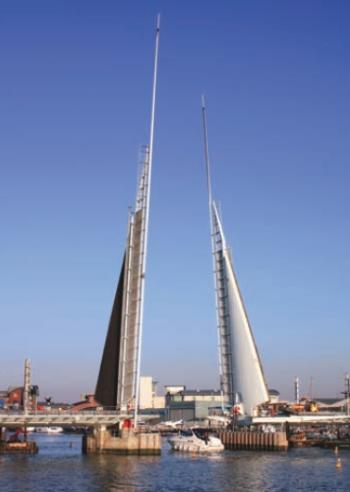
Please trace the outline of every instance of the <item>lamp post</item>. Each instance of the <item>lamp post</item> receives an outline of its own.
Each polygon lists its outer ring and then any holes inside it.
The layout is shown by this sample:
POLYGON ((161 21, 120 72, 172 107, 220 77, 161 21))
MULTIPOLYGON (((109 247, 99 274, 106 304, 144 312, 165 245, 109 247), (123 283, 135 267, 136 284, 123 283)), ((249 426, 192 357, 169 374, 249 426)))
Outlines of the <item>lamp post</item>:
POLYGON ((346 372, 345 377, 345 393, 347 401, 346 400, 347 416, 349 416, 350 414, 350 400, 349 402, 350 396, 350 374, 346 372))

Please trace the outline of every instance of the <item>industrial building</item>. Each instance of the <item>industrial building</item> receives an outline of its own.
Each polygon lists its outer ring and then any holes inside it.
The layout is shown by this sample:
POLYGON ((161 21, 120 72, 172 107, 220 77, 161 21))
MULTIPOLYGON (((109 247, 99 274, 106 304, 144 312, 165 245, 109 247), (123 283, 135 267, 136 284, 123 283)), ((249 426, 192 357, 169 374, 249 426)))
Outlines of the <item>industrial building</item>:
MULTIPOLYGON (((5 409, 15 409, 19 408, 23 406, 24 396, 24 386, 17 386, 15 387, 10 387, 6 390, 0 390, 0 408, 5 409)), ((29 404, 34 407, 36 405, 37 397, 39 394, 39 389, 37 385, 31 385, 29 388, 29 404)))
POLYGON ((164 386, 165 396, 157 395, 157 383, 151 376, 142 376, 140 379, 140 409, 145 413, 152 413, 156 412, 166 420, 194 420, 206 418, 209 414, 213 413, 212 410, 222 406, 222 396, 220 391, 211 389, 207 390, 198 390, 186 389, 186 385, 168 385, 164 386))
POLYGON ((166 386, 165 404, 167 412, 167 416, 169 420, 181 420, 188 421, 204 419, 211 413, 211 409, 217 408, 222 405, 223 401, 221 392, 218 390, 187 390, 185 386, 166 386))
POLYGON ((140 410, 151 409, 165 409, 165 397, 157 395, 157 381, 153 380, 152 376, 141 376, 140 381, 140 396, 139 398, 140 410))

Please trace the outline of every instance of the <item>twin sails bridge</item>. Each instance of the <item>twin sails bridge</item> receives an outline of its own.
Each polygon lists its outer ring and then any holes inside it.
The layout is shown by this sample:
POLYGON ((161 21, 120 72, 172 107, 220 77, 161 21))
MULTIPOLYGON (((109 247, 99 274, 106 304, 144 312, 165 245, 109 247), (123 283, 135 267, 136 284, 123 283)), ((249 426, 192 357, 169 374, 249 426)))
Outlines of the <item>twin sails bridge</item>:
MULTIPOLYGON (((114 416, 109 413, 97 414, 90 418, 91 423, 102 423, 106 424, 117 421, 127 414, 133 414, 137 426, 139 399, 139 388, 146 268, 154 137, 160 25, 159 15, 156 28, 149 142, 143 149, 143 159, 134 209, 129 215, 127 238, 120 270, 120 275, 112 308, 103 352, 95 392, 95 399, 101 406, 115 409, 114 416)), ((239 405, 241 415, 254 416, 258 405, 268 401, 269 396, 260 358, 234 269, 229 247, 226 240, 221 219, 215 202, 212 197, 206 112, 205 102, 202 98, 202 107, 205 159, 208 187, 210 227, 213 263, 219 355, 220 384, 223 400, 229 406, 239 405)), ((88 425, 88 416, 70 415, 45 415, 44 422, 88 425)), ((26 416, 20 422, 39 426, 40 416, 26 416)), ((12 422, 17 419, 12 415, 7 419, 12 422)))
MULTIPOLYGON (((158 15, 155 37, 155 42, 149 140, 148 144, 144 146, 142 164, 134 208, 129 215, 127 237, 104 347, 95 392, 95 399, 101 406, 94 412, 74 412, 67 411, 31 412, 24 406, 24 412, 0 412, 0 427, 60 425, 98 428, 111 426, 130 417, 134 418, 134 427, 138 426, 139 390, 146 269, 153 155, 159 44, 160 34, 160 19, 158 15)), ((207 185, 217 327, 220 385, 223 403, 238 410, 242 417, 252 417, 253 423, 275 423, 295 420, 299 422, 349 420, 350 416, 321 416, 257 417, 257 407, 269 401, 269 394, 261 360, 235 271, 230 248, 226 240, 222 220, 212 193, 206 107, 202 96, 202 117, 204 150, 207 185)), ((97 440, 103 440, 100 433, 97 440)))
MULTIPOLYGON (((103 406, 115 407, 118 412, 126 412, 133 407, 137 421, 142 335, 143 305, 146 273, 146 260, 152 164, 159 39, 159 20, 158 22, 156 40, 150 133, 150 143, 144 148, 144 158, 134 210, 129 218, 128 232, 122 266, 111 315, 95 393, 96 400, 103 406)), ((209 207, 215 290, 219 352, 220 383, 223 400, 229 406, 239 405, 241 415, 253 416, 258 405, 268 401, 269 396, 260 358, 234 269, 229 247, 226 242, 222 224, 215 202, 212 198, 206 114, 205 102, 202 98, 202 111, 205 157, 208 185, 209 207)))

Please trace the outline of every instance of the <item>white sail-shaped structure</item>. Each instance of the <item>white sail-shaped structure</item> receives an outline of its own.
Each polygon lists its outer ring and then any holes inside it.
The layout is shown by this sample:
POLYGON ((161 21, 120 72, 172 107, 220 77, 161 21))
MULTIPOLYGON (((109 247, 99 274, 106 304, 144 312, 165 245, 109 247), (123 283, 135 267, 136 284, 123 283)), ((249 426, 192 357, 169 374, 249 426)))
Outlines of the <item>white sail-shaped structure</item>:
POLYGON ((269 396, 260 358, 234 269, 230 249, 227 245, 220 216, 215 202, 212 198, 205 104, 202 99, 202 109, 209 201, 214 275, 216 302, 219 349, 220 383, 224 400, 231 405, 239 405, 242 415, 251 416, 255 415, 257 406, 268 401, 269 396))

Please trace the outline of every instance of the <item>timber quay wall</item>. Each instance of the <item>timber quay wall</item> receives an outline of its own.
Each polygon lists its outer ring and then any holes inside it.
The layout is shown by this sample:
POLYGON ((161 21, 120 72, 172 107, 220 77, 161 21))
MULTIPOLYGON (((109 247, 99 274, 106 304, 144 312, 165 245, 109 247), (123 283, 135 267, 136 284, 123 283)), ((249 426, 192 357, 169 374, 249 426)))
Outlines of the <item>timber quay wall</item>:
POLYGON ((286 432, 274 432, 268 433, 253 431, 220 431, 218 434, 226 449, 245 450, 278 451, 284 451, 288 449, 288 442, 286 432))

